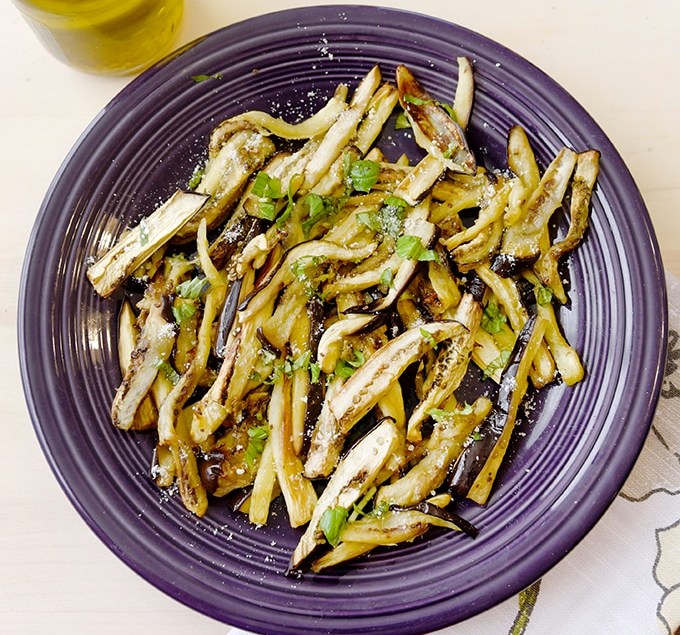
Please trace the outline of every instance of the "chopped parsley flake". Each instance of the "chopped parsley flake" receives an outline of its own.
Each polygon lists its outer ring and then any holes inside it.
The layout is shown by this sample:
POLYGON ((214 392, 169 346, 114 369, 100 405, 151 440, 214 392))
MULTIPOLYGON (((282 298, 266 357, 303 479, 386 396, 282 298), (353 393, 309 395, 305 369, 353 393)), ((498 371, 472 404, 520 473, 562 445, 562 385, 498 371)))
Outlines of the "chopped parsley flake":
POLYGON ((210 284, 206 278, 202 277, 195 277, 182 283, 177 286, 177 293, 181 298, 190 299, 197 299, 206 291, 210 284))
POLYGON ((481 324, 482 328, 490 334, 498 334, 502 329, 503 325, 507 322, 507 318, 501 310, 498 304, 494 301, 490 300, 484 309, 481 324))
POLYGON ((340 542, 340 536, 347 520, 348 513, 348 509, 344 507, 338 506, 336 507, 330 507, 325 510, 320 520, 320 527, 324 534, 328 543, 335 548, 340 542))
POLYGON ((420 334, 423 339, 433 348, 436 348, 437 344, 437 342, 430 332, 423 328, 420 328, 420 334))
POLYGON ((356 370, 364 364, 365 360, 364 354, 359 350, 353 349, 354 360, 349 360, 342 358, 338 359, 334 372, 335 375, 342 378, 347 379, 353 375, 356 370))
POLYGON ((483 372, 484 378, 488 378, 492 376, 499 370, 504 369, 507 362, 510 356, 510 351, 504 349, 497 358, 491 362, 488 366, 484 368, 483 372))
POLYGON ((438 257, 435 251, 424 247, 419 237, 410 235, 403 235, 398 238, 396 248, 396 252, 400 257, 412 260, 425 261, 438 261, 438 257))
POLYGON ((170 363, 166 361, 161 359, 157 359, 152 365, 159 370, 174 386, 180 381, 181 377, 177 371, 172 367, 170 363))
POLYGON ((537 284, 534 288, 534 292, 536 299, 537 303, 542 306, 546 306, 552 303, 553 294, 550 288, 541 284, 537 284))
POLYGON ((249 441, 245 453, 244 457, 247 464, 251 468, 262 453, 267 439, 269 435, 269 430, 267 426, 257 426, 248 430, 249 441))
POLYGON ((390 288, 394 286, 394 273, 392 269, 388 267, 382 273, 380 279, 380 283, 386 287, 390 288))
POLYGON ((187 189, 194 190, 200 183, 202 179, 205 174, 205 166, 197 165, 194 170, 187 184, 187 189))
POLYGON ((352 187, 357 191, 366 193, 370 192, 373 187, 377 182, 380 171, 380 166, 377 162, 369 160, 358 160, 353 162, 350 167, 349 176, 352 187))
POLYGON ((191 78, 194 82, 199 83, 204 82, 202 81, 213 80, 211 79, 217 80, 222 79, 223 75, 220 73, 216 73, 211 75, 205 74, 199 74, 191 76, 191 78))

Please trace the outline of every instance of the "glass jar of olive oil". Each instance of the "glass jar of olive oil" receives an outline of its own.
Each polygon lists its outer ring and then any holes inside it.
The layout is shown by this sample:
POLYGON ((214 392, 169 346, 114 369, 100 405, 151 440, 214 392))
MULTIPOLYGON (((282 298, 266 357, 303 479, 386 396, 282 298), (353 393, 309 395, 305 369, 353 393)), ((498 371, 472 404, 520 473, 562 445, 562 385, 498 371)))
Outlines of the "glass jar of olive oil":
POLYGON ((183 0, 14 0, 24 17, 46 47, 56 58, 86 72, 109 74, 126 74, 141 70, 158 60, 169 51, 183 14, 183 0))

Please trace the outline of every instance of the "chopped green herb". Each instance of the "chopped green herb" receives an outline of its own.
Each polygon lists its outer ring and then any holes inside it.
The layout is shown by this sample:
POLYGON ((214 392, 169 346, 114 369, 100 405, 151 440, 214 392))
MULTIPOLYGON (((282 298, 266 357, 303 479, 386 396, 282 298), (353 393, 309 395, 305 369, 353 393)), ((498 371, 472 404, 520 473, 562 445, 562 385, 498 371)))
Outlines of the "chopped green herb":
POLYGON ((260 216, 264 219, 272 221, 275 219, 278 207, 277 201, 283 197, 281 181, 278 178, 272 177, 261 170, 256 176, 251 190, 252 194, 259 198, 258 207, 260 216))
POLYGON ((305 196, 304 202, 308 205, 309 211, 309 216, 302 224, 302 226, 305 237, 308 237, 313 226, 323 218, 331 214, 336 211, 336 207, 333 203, 332 199, 328 197, 323 197, 314 193, 310 193, 305 196))
POLYGON ((402 110, 397 116, 394 127, 395 127, 395 130, 407 129, 411 129, 411 123, 407 115, 402 110))
POLYGON ((366 512, 364 511, 366 507, 373 497, 377 491, 377 486, 372 486, 366 493, 361 500, 353 504, 353 509, 352 514, 348 517, 348 522, 353 522, 361 516, 365 516, 366 512))
POLYGON ((423 328, 420 328, 420 334, 423 339, 433 348, 436 348, 437 344, 437 342, 430 332, 423 328))
POLYGON ((479 441, 483 439, 484 435, 479 432, 481 431, 477 430, 474 430, 471 435, 471 439, 474 441, 479 441))
POLYGON ((388 197, 385 204, 380 210, 369 212, 359 212, 356 216, 357 221, 371 230, 391 237, 397 239, 402 230, 406 203, 400 204, 393 203, 388 205, 387 200, 398 201, 402 200, 396 197, 388 197))
POLYGON ((334 372, 335 375, 342 378, 347 379, 353 375, 356 370, 364 364, 365 360, 364 354, 359 350, 353 349, 354 358, 353 360, 349 360, 342 358, 338 359, 334 372))
POLYGON ((494 360, 483 370, 483 374, 484 378, 488 378, 492 376, 499 370, 504 369, 507 362, 510 356, 510 351, 506 350, 503 350, 498 357, 494 360))
POLYGON ((213 79, 217 80, 222 79, 223 75, 220 73, 216 73, 211 75, 203 74, 199 74, 191 76, 191 78, 194 82, 198 83, 209 80, 213 79))
POLYGON ((181 297, 187 299, 198 299, 207 289, 210 283, 205 277, 195 277, 182 283, 177 286, 177 294, 181 297))
POLYGON ((181 377, 177 371, 171 366, 169 362, 161 359, 157 359, 152 365, 159 370, 174 386, 180 381, 181 377))
POLYGON ((372 511, 371 510, 371 515, 379 518, 380 517, 386 515, 390 510, 390 504, 387 500, 383 500, 378 506, 374 507, 372 511))
POLYGON ((299 370, 305 370, 309 367, 311 352, 307 351, 294 360, 290 360, 289 370, 287 374, 291 374, 299 370))
POLYGON ((339 506, 337 507, 330 507, 325 510, 320 520, 320 527, 324 534, 328 543, 335 548, 340 542, 340 536, 347 520, 348 512, 347 508, 339 506))
POLYGON ((394 286, 394 273, 392 269, 388 267, 382 273, 380 279, 380 283, 386 287, 390 288, 394 286))
POLYGON ((546 306, 551 304, 553 296, 553 294, 550 288, 541 284, 537 284, 534 288, 534 292, 536 299, 537 303, 542 306, 546 306))
POLYGON ((433 419, 438 422, 446 421, 450 420, 453 416, 454 412, 449 410, 434 408, 427 411, 427 413, 433 419))
POLYGON ((390 196, 385 199, 383 207, 380 210, 378 215, 382 233, 391 237, 397 239, 401 233, 403 228, 403 221, 408 204, 401 198, 394 196, 390 196))
POLYGON ((370 191, 377 181, 380 173, 380 166, 377 162, 369 160, 357 160, 352 163, 350 168, 349 175, 353 188, 357 191, 366 193, 370 191))
POLYGON ((396 252, 400 257, 412 260, 427 261, 438 260, 438 256, 434 250, 423 247, 420 238, 416 236, 406 235, 398 237, 396 248, 396 252))
POLYGON ((356 214, 356 219, 359 224, 363 225, 369 229, 374 232, 381 232, 382 228, 379 217, 378 213, 374 212, 360 212, 356 214))
POLYGON ((313 256, 303 256, 291 263, 291 271, 299 282, 307 282, 313 279, 314 275, 314 271, 313 270, 310 276, 310 269, 315 269, 326 260, 321 256, 313 256))
POLYGON ((318 363, 312 362, 309 364, 310 378, 310 382, 313 384, 317 384, 320 379, 321 369, 318 363))
POLYGON ((194 190, 200 183, 202 179, 205 174, 205 166, 197 165, 194 170, 187 184, 187 189, 194 190))
POLYGON ((187 321, 196 313, 197 309, 196 303, 192 300, 189 300, 185 298, 177 297, 173 303, 172 312, 176 323, 181 325, 187 321))
POLYGON ((276 217, 277 204, 273 201, 265 199, 261 199, 258 203, 260 217, 266 220, 273 221, 276 217))
POLYGON ((456 122, 457 122, 457 118, 453 106, 445 103, 439 102, 437 102, 437 105, 444 109, 451 118, 452 119, 456 122))
POLYGON ((277 227, 282 227, 289 218, 291 216, 294 205, 294 192, 297 188, 298 183, 301 176, 300 174, 294 174, 289 181, 286 195, 288 200, 285 209, 279 216, 276 221, 277 227))
POLYGON ((254 195, 260 198, 274 199, 278 199, 283 196, 281 182, 278 178, 272 177, 261 170, 256 176, 251 190, 254 195))
POLYGON ((249 441, 244 455, 246 463, 252 468, 255 462, 263 452, 266 441, 269 435, 269 430, 267 426, 257 426, 248 430, 249 441))
POLYGON ((482 317, 481 325, 484 330, 491 334, 495 334, 501 331, 503 326, 508 320, 496 302, 492 300, 490 300, 484 309, 482 317))
POLYGON ((465 404, 457 406, 456 411, 457 414, 466 415, 472 414, 473 410, 473 406, 471 404, 465 403, 465 404))
POLYGON ((409 94, 404 94, 403 98, 406 103, 410 103, 414 105, 422 106, 432 102, 430 100, 426 100, 409 94))

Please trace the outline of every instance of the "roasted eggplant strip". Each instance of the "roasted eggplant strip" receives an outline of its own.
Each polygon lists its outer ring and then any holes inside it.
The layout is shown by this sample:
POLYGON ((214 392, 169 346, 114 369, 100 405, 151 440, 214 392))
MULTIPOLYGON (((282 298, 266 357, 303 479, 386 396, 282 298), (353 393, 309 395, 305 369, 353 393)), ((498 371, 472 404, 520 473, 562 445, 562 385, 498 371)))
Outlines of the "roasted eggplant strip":
MULTIPOLYGON (((497 300, 504 308, 513 330, 517 333, 523 328, 528 318, 528 314, 522 303, 519 292, 513 280, 508 278, 502 278, 485 265, 476 267, 477 273, 493 292, 497 300)), ((532 381, 536 387, 545 386, 554 380, 556 368, 554 361, 546 345, 541 343, 537 354, 534 359, 534 367, 531 373, 532 381)))
POLYGON ((305 172, 305 180, 301 190, 309 191, 315 186, 342 152, 345 147, 352 139, 360 122, 369 106, 373 95, 379 87, 381 80, 381 73, 379 67, 375 66, 362 80, 356 89, 352 97, 349 108, 341 113, 332 126, 327 130, 319 147, 314 154, 305 172))
POLYGON ((451 490, 460 496, 464 496, 482 505, 486 503, 517 420, 518 410, 527 392, 529 374, 533 360, 541 344, 545 329, 545 322, 533 315, 521 331, 503 374, 496 402, 491 413, 479 428, 477 439, 473 441, 465 448, 455 464, 450 483, 451 490))
POLYGON ((538 189, 540 181, 540 175, 538 166, 528 138, 523 128, 519 126, 513 126, 509 132, 507 152, 508 158, 508 166, 517 177, 511 192, 505 217, 506 224, 511 225, 518 221, 525 214, 528 201, 534 192, 538 189))
POLYGON ((166 444, 171 451, 174 461, 176 478, 181 499, 186 509, 200 517, 206 513, 208 506, 207 493, 201 479, 196 456, 188 431, 186 411, 177 415, 172 437, 166 444))
POLYGON ((284 287, 296 279, 295 268, 295 263, 301 262, 304 267, 304 259, 326 259, 336 261, 359 261, 369 256, 374 250, 376 245, 372 243, 367 246, 358 247, 354 249, 340 246, 320 240, 303 243, 291 249, 281 260, 278 266, 243 304, 239 311, 239 319, 242 324, 269 302, 273 301, 284 287))
POLYGON ((474 98, 474 75, 472 62, 466 57, 461 56, 457 58, 458 70, 458 81, 454 97, 453 109, 456 121, 463 131, 467 128, 471 115, 474 98))
POLYGON ((534 267, 534 271, 546 286, 550 288, 553 294, 562 304, 568 300, 558 270, 558 261, 566 254, 574 250, 582 240, 588 225, 590 202, 595 184, 599 171, 599 152, 591 150, 578 155, 576 167, 571 188, 570 220, 568 232, 564 238, 553 245, 541 256, 534 267))
POLYGON ((421 197, 426 194, 437 180, 444 174, 446 167, 445 163, 435 156, 428 154, 410 171, 394 191, 394 195, 405 200, 408 204, 413 206, 417 205, 421 197))
POLYGON ((410 121, 413 129, 416 142, 432 156, 442 161, 447 168, 455 172, 474 173, 476 169, 476 161, 467 144, 463 130, 437 103, 419 83, 407 67, 401 65, 396 68, 396 81, 401 105, 410 121))
POLYGON ((265 112, 259 111, 249 111, 233 117, 229 122, 243 121, 255 126, 265 129, 271 134, 284 139, 294 140, 309 139, 324 134, 347 108, 346 100, 349 88, 344 84, 340 84, 333 95, 320 110, 310 117, 296 124, 289 123, 280 118, 276 118, 265 112))
POLYGON ((454 530, 460 530, 461 519, 447 520, 449 516, 442 508, 449 504, 450 496, 440 495, 430 499, 421 505, 431 513, 427 513, 419 509, 379 509, 363 518, 347 524, 341 535, 342 542, 312 563, 310 567, 312 571, 317 572, 363 555, 380 546, 392 546, 413 540, 424 533, 432 526, 440 526, 454 530), (434 509, 441 509, 443 518, 434 513, 434 509))
POLYGON ((489 225, 480 231, 471 241, 462 244, 455 248, 451 253, 452 258, 461 271, 467 271, 475 268, 480 265, 489 264, 498 251, 504 230, 504 225, 503 221, 499 219, 489 225))
POLYGON ((205 173, 196 189, 197 193, 208 195, 210 199, 193 218, 174 235, 174 242, 187 242, 195 236, 200 221, 205 218, 209 231, 227 218, 238 201, 250 177, 263 166, 265 161, 277 150, 273 142, 260 129, 246 129, 238 131, 228 138, 216 156, 208 161, 205 173))
POLYGON ((538 186, 527 203, 526 212, 522 218, 506 228, 503 237, 500 254, 496 258, 493 265, 494 271, 504 276, 509 276, 534 263, 540 255, 540 241, 555 210, 562 204, 578 155, 570 148, 563 148, 545 171, 538 186))
POLYGON ((511 187, 508 183, 500 187, 485 207, 481 209, 478 217, 472 226, 450 237, 443 242, 447 249, 452 250, 462 244, 470 241, 476 237, 481 231, 500 219, 501 219, 506 208, 511 187))
POLYGON ((431 349, 432 345, 453 337, 465 328, 459 322, 431 322, 410 329, 387 344, 365 362, 345 383, 342 391, 325 401, 321 416, 312 437, 310 449, 305 466, 305 473, 310 479, 328 475, 336 463, 346 436, 350 429, 375 406, 378 401, 389 392, 391 386, 407 368, 411 364, 422 357, 431 349))
POLYGON ((296 570, 309 556, 317 546, 325 542, 325 538, 320 526, 321 520, 326 510, 339 507, 347 509, 368 489, 389 457, 395 450, 401 438, 392 420, 386 419, 379 424, 353 447, 351 451, 339 462, 333 474, 316 504, 310 523, 295 549, 290 562, 290 569, 296 570))
POLYGON ((559 373, 564 383, 570 386, 575 384, 583 379, 585 371, 577 351, 568 343, 561 330, 558 323, 550 292, 546 293, 537 277, 528 271, 525 275, 534 286, 534 292, 536 296, 536 309, 538 314, 545 323, 545 340, 555 361, 559 373))
MULTIPOLYGON (((137 345, 139 337, 139 330, 136 317, 129 301, 125 300, 122 305, 118 320, 118 356, 120 369, 123 376, 127 374, 132 362, 132 357, 137 345)), ((147 395, 140 404, 135 413, 130 429, 137 430, 146 430, 155 426, 157 418, 157 408, 151 396, 147 395)))
POLYGON ((467 410, 453 408, 452 412, 435 410, 439 420, 435 422, 432 434, 424 443, 426 455, 403 476, 393 483, 385 485, 378 491, 376 498, 376 506, 384 502, 395 505, 404 506, 413 505, 423 500, 444 483, 450 465, 459 455, 466 440, 476 427, 480 425, 491 410, 492 404, 486 397, 481 397, 467 410))
POLYGON ((218 376, 208 391, 192 408, 191 436, 195 443, 202 443, 223 424, 229 414, 229 409, 224 405, 227 399, 229 382, 233 373, 238 354, 241 341, 241 333, 236 333, 226 346, 224 357, 218 376))
POLYGON ((133 425, 137 410, 146 397, 161 367, 167 363, 175 344, 176 326, 167 316, 166 291, 166 280, 160 276, 151 284, 143 302, 145 317, 137 343, 131 355, 131 361, 113 400, 111 415, 114 425, 123 430, 130 429, 133 425))
POLYGON ((426 394, 420 401, 409 418, 407 428, 407 439, 413 443, 421 440, 421 425, 429 416, 430 411, 439 407, 459 386, 466 373, 474 344, 477 330, 481 322, 482 310, 480 303, 469 294, 465 294, 456 313, 455 320, 460 324, 460 328, 448 339, 444 343, 437 355, 437 359, 431 372, 432 379, 426 394))
POLYGON ((280 380, 274 384, 268 410, 268 417, 272 447, 272 452, 277 479, 284 497, 289 517, 291 527, 297 527, 309 522, 316 505, 317 497, 311 482, 303 474, 303 465, 293 448, 291 400, 291 381, 284 375, 280 380))
POLYGON ((374 315, 354 315, 344 319, 338 320, 325 330, 319 342, 317 361, 321 370, 327 374, 332 373, 342 353, 343 345, 345 338, 357 332, 368 324, 374 319, 374 315))
POLYGON ((143 219, 138 226, 124 233, 113 247, 106 252, 98 261, 88 268, 87 275, 98 294, 104 297, 110 296, 140 265, 163 245, 170 241, 187 223, 199 213, 208 199, 208 195, 178 190, 164 203, 151 214, 143 219))
POLYGON ((273 453, 273 448, 271 439, 267 439, 260 460, 256 476, 253 485, 248 512, 250 522, 256 525, 262 525, 266 524, 269 513, 270 505, 274 497, 275 486, 277 482, 273 453))
MULTIPOLYGON (((391 306, 403 291, 407 288, 417 271, 421 262, 413 258, 405 258, 400 256, 401 261, 397 268, 391 285, 386 295, 366 307, 370 311, 376 312, 385 310, 391 306)), ((423 248, 428 249, 433 247, 436 239, 436 226, 427 220, 429 209, 429 201, 424 201, 413 209, 404 221, 403 235, 418 238, 423 248)), ((385 271, 384 267, 381 272, 385 271)))

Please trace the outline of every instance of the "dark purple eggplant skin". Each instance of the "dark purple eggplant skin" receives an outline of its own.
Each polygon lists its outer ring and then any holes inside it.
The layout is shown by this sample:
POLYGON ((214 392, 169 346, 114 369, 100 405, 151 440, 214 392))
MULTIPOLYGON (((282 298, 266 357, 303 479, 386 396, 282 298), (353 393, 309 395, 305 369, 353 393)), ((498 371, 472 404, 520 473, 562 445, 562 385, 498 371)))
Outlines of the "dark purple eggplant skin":
POLYGON ((201 481, 208 493, 213 494, 217 488, 222 465, 226 458, 225 454, 219 451, 214 451, 203 455, 199 459, 198 465, 201 481))
MULTIPOLYGON (((312 434, 322 409, 324 394, 323 382, 321 378, 315 383, 309 383, 305 416, 305 431, 302 451, 304 456, 307 453, 312 434)), ((315 294, 310 297, 307 306, 307 314, 310 321, 310 332, 308 342, 308 349, 310 353, 310 360, 317 360, 319 342, 324 332, 324 307, 322 299, 315 294)))
POLYGON ((536 316, 532 315, 519 334, 512 352, 504 369, 492 412, 479 427, 479 439, 466 446, 454 464, 449 479, 449 489, 451 493, 461 498, 465 497, 487 461, 500 437, 507 422, 514 391, 517 386, 517 375, 522 358, 536 322, 536 316))
POLYGON ((475 301, 481 303, 483 299, 484 294, 486 290, 486 285, 480 277, 476 273, 472 273, 465 286, 465 291, 471 295, 475 301))
POLYGON ((533 265, 537 258, 521 259, 515 256, 502 253, 497 254, 492 261, 491 269, 500 276, 505 278, 514 276, 524 269, 533 265))
POLYGON ((389 510, 396 511, 400 511, 415 510, 420 512, 452 523, 458 526, 461 531, 472 538, 476 538, 480 531, 471 523, 457 514, 453 512, 437 506, 426 501, 421 501, 415 505, 406 507, 391 505, 389 510))
POLYGON ((216 239, 211 246, 210 253, 211 260, 217 269, 222 269, 229 263, 238 251, 253 238, 264 230, 265 226, 265 221, 255 217, 245 215, 227 226, 223 232, 216 239))
POLYGON ((223 358, 226 347, 228 337, 233 325, 238 307, 238 301, 242 285, 242 279, 238 279, 231 282, 229 287, 221 313, 215 347, 215 352, 218 357, 223 358))

